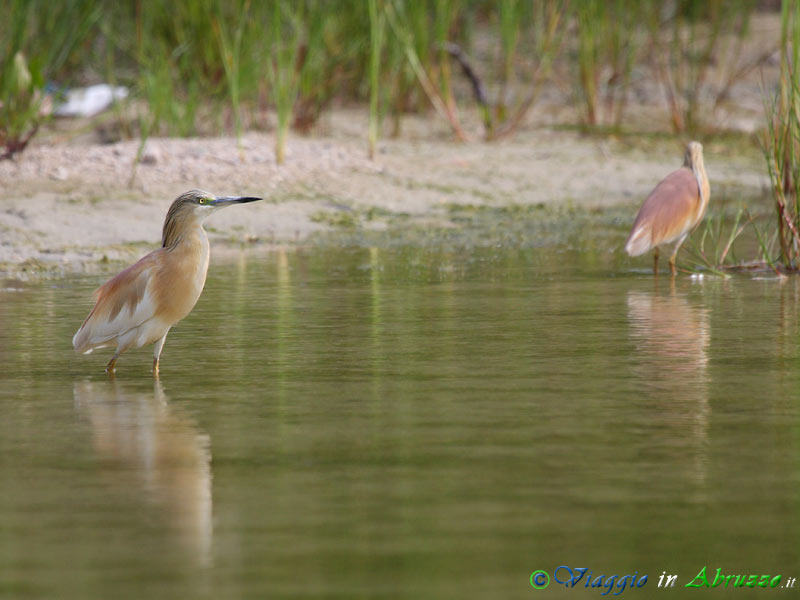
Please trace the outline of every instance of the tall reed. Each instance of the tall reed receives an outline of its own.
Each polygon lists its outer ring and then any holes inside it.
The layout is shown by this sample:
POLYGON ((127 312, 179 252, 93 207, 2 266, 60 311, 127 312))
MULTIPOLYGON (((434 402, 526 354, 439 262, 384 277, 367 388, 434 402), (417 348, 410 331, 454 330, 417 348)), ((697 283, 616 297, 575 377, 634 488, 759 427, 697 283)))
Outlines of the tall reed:
POLYGON ((639 56, 641 34, 638 27, 643 4, 628 2, 624 0, 586 0, 573 5, 577 35, 575 64, 578 98, 584 124, 591 126, 603 125, 617 127, 621 125, 626 104, 632 69, 639 56))
POLYGON ((515 91, 519 99, 511 104, 509 97, 512 87, 504 84, 501 88, 499 103, 503 103, 503 109, 495 112, 496 121, 487 129, 486 139, 497 139, 514 133, 536 101, 543 84, 548 80, 553 63, 561 48, 564 36, 564 23, 567 16, 568 3, 564 0, 543 0, 533 3, 523 2, 515 7, 514 14, 518 33, 514 34, 513 25, 506 24, 502 27, 509 30, 500 37, 507 39, 503 44, 504 61, 508 80, 524 80, 515 91))
POLYGON ((241 144, 242 126, 240 88, 241 74, 242 39, 249 16, 250 10, 250 0, 244 0, 236 5, 236 13, 233 31, 229 31, 226 22, 222 14, 222 0, 217 8, 217 14, 213 17, 211 22, 219 47, 226 80, 230 96, 231 108, 233 113, 237 139, 241 144))
POLYGON ((402 3, 391 0, 386 0, 384 6, 384 14, 393 34, 394 43, 399 43, 424 92, 434 109, 450 123, 454 133, 459 140, 465 141, 468 137, 464 131, 453 108, 443 99, 441 90, 437 87, 435 78, 422 62, 414 44, 413 31, 406 21, 402 3))
POLYGON ((368 4, 370 27, 370 48, 369 81, 370 88, 369 103, 368 148, 368 155, 370 159, 374 158, 376 144, 378 135, 379 119, 378 111, 380 70, 384 33, 384 23, 385 15, 377 0, 368 0, 368 4))
POLYGON ((608 26, 608 22, 604 9, 604 0, 586 0, 576 4, 576 19, 578 35, 577 62, 579 88, 585 109, 585 119, 588 125, 597 125, 597 91, 599 72, 599 51, 604 28, 608 26))
POLYGON ((706 104, 713 108, 726 95, 737 78, 742 77, 769 56, 759 56, 754 64, 747 64, 729 60, 729 56, 738 56, 746 38, 752 14, 756 7, 756 0, 711 0, 667 5, 655 0, 646 0, 644 18, 648 26, 653 71, 664 92, 673 131, 696 133, 699 127, 709 120, 710 115, 704 114, 701 98, 712 95, 717 101, 706 104), (714 79, 726 82, 721 85, 712 80, 711 73, 713 68, 724 73, 714 79), (717 65, 717 56, 722 58, 717 65))
POLYGON ((77 73, 89 82, 103 72, 132 89, 139 116, 129 127, 143 135, 204 135, 233 132, 238 136, 273 110, 277 113, 275 159, 283 162, 289 127, 307 131, 333 99, 366 104, 369 111, 368 146, 374 154, 383 113, 390 110, 398 133, 402 114, 434 107, 461 141, 473 138, 458 112, 468 103, 478 106, 482 138, 490 140, 513 134, 534 106, 544 85, 563 83, 551 74, 572 73, 581 120, 590 125, 621 125, 633 72, 650 67, 664 91, 675 131, 693 130, 705 122, 706 113, 727 96, 735 82, 759 64, 741 52, 756 0, 717 0, 663 3, 658 0, 534 0, 411 0, 275 0, 271 2, 204 0, 168 3, 158 0, 113 3, 106 0, 6 0, 0 3, 0 88, 0 151, 23 147, 41 120, 39 108, 45 81, 67 86, 77 73))
POLYGON ((337 87, 345 76, 344 67, 350 56, 350 43, 345 40, 341 33, 343 26, 342 19, 337 17, 337 6, 324 0, 311 0, 307 13, 305 37, 301 44, 297 59, 297 67, 300 71, 299 76, 297 95, 294 111, 293 128, 301 132, 308 132, 324 109, 333 98, 337 87))
MULTIPOLYGON (((132 82, 137 95, 147 103, 139 108, 139 123, 143 139, 152 134, 185 136, 208 133, 208 125, 203 126, 199 121, 200 108, 220 107, 220 97, 226 89, 225 58, 215 30, 218 26, 228 31, 228 24, 220 25, 221 16, 212 0, 205 0, 201 3, 177 3, 167 6, 147 0, 138 0, 134 16, 135 32, 132 57, 118 57, 118 68, 125 69, 125 60, 133 60, 136 75, 132 82)), ((118 39, 123 41, 132 33, 124 15, 117 15, 114 29, 118 39)))
POLYGON ((277 164, 283 164, 285 157, 285 149, 292 110, 296 100, 299 80, 296 66, 302 38, 300 27, 303 15, 304 3, 284 3, 275 1, 273 5, 273 10, 269 40, 271 51, 267 60, 268 66, 267 72, 271 90, 271 94, 276 110, 278 122, 276 135, 275 152, 277 164))
POLYGON ((496 120, 501 122, 506 120, 510 93, 509 86, 513 84, 516 53, 521 35, 523 12, 523 4, 527 5, 527 2, 523 3, 518 0, 500 0, 498 8, 499 34, 502 53, 502 67, 500 71, 500 89, 495 111, 496 120))
POLYGON ((0 20, 3 24, 3 34, 0 38, 0 159, 10 157, 23 150, 47 115, 41 113, 45 83, 59 74, 65 84, 77 69, 72 62, 81 44, 92 35, 92 29, 99 16, 99 8, 94 0, 66 0, 56 3, 50 3, 43 0, 7 0, 0 5, 0 20))
POLYGON ((439 0, 435 5, 433 17, 434 45, 437 50, 436 54, 438 77, 435 77, 444 103, 451 115, 456 113, 456 100, 453 92, 449 53, 447 47, 451 39, 451 33, 459 17, 461 6, 459 0, 439 0))
POLYGON ((800 0, 785 0, 782 5, 781 22, 781 77, 779 87, 773 96, 764 100, 767 125, 762 146, 770 177, 772 197, 775 203, 780 259, 786 269, 797 270, 800 266, 798 259, 800 252, 800 197, 797 192, 800 181, 800 65, 797 60, 800 56, 800 0))

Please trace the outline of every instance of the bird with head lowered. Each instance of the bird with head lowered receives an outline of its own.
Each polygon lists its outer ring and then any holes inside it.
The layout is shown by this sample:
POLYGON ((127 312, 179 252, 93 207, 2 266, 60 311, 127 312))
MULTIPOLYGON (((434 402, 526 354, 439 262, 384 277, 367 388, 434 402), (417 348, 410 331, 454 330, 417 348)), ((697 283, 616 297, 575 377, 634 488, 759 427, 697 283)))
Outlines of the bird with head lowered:
POLYGON ((704 166, 702 144, 693 141, 687 145, 683 167, 669 174, 657 185, 644 202, 638 213, 625 246, 627 253, 632 256, 639 256, 654 248, 654 273, 658 273, 658 246, 676 242, 669 260, 671 274, 675 275, 675 260, 679 249, 691 231, 702 219, 708 206, 710 191, 709 183, 704 166))
POLYGON ((199 190, 191 190, 179 196, 170 206, 163 225, 161 246, 118 274, 95 291, 96 304, 73 338, 74 350, 87 354, 97 349, 116 345, 116 351, 106 366, 106 372, 114 373, 117 358, 128 349, 154 343, 153 374, 158 375, 160 354, 170 328, 190 313, 204 288, 209 262, 210 251, 208 238, 202 224, 210 214, 227 206, 261 200, 257 197, 221 197, 199 190))

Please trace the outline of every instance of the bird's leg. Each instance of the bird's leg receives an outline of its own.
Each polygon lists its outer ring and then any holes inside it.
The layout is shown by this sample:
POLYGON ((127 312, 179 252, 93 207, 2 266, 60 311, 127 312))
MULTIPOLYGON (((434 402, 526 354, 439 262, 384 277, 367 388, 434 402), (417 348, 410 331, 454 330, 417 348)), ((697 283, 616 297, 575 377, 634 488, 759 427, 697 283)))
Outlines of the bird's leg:
POLYGON ((658 275, 658 266, 659 250, 657 246, 656 247, 654 251, 654 265, 653 269, 654 275, 658 275))
POLYGON ((153 374, 157 377, 159 373, 159 365, 160 355, 168 333, 169 328, 164 334, 155 344, 154 350, 153 369, 153 374))
POLYGON ((111 359, 107 364, 105 370, 105 372, 111 375, 115 374, 115 363, 119 356, 119 353, 115 353, 113 357, 111 359))
POLYGON ((677 254, 682 244, 685 240, 689 234, 684 234, 677 242, 671 256, 669 260, 671 275, 673 278, 676 274, 676 269, 675 265, 676 259, 677 254))

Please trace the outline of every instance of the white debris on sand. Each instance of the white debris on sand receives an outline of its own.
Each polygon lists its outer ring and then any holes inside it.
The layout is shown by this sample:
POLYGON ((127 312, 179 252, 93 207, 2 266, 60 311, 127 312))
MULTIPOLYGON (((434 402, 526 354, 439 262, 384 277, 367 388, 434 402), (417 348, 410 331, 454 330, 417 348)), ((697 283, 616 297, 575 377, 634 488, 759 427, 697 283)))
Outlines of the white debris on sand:
POLYGON ((127 88, 119 86, 115 87, 107 84, 98 84, 87 87, 71 89, 67 91, 64 102, 56 106, 54 114, 60 117, 91 117, 110 107, 113 102, 127 98, 129 92, 127 88))

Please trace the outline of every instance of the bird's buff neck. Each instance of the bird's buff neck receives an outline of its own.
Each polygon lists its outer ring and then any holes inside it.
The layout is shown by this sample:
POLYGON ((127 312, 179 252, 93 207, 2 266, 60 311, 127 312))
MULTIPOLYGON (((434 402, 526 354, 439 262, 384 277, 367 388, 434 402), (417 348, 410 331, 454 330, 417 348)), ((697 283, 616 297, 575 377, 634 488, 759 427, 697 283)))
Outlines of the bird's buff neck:
POLYGON ((170 210, 165 220, 162 233, 162 247, 170 249, 175 247, 185 240, 188 240, 199 237, 207 239, 205 232, 202 226, 202 220, 197 218, 192 214, 182 214, 178 211, 174 212, 170 210))
POLYGON ((687 157, 688 166, 693 173, 697 182, 701 203, 701 214, 704 212, 709 200, 708 193, 708 181, 704 165, 702 153, 698 153, 695 157, 687 157))

